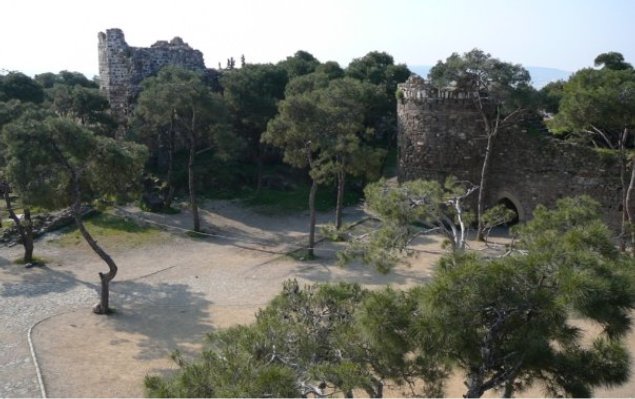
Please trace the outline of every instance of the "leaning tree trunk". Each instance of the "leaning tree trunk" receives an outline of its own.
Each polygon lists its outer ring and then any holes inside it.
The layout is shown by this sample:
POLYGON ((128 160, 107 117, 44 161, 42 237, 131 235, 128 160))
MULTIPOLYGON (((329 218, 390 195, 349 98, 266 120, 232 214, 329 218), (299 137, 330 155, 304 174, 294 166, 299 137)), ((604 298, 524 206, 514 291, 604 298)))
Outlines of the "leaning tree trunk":
POLYGON ((118 270, 117 266, 110 256, 100 247, 85 227, 81 218, 79 206, 71 206, 71 211, 76 224, 82 236, 91 248, 109 267, 109 271, 106 273, 99 272, 99 275, 101 283, 101 288, 100 303, 99 303, 93 307, 93 312, 97 314, 106 314, 110 313, 109 300, 109 285, 116 275, 118 270))
POLYGON ((20 221, 15 212, 12 205, 9 191, 8 189, 3 192, 7 210, 17 229, 23 244, 25 250, 23 260, 25 264, 33 263, 33 253, 34 249, 33 238, 33 231, 30 211, 28 208, 24 208, 24 222, 20 221))
POLYGON ((109 285, 116 275, 118 270, 117 266, 111 257, 99 246, 97 242, 88 231, 85 227, 81 218, 81 193, 79 183, 75 177, 74 185, 75 199, 73 204, 70 209, 75 222, 82 236, 94 252, 108 265, 109 271, 106 273, 99 272, 101 284, 101 289, 100 302, 93 307, 93 312, 97 314, 106 314, 110 313, 109 300, 109 285))
POLYGON ((338 230, 342 227, 342 216, 343 202, 345 186, 345 173, 342 169, 342 171, 338 171, 337 188, 336 210, 336 214, 335 227, 338 230))
POLYGON ((313 258, 314 256, 315 236, 316 218, 315 199, 317 191, 318 185, 315 179, 313 179, 309 195, 310 226, 309 227, 309 240, 308 251, 307 253, 309 258, 313 258))

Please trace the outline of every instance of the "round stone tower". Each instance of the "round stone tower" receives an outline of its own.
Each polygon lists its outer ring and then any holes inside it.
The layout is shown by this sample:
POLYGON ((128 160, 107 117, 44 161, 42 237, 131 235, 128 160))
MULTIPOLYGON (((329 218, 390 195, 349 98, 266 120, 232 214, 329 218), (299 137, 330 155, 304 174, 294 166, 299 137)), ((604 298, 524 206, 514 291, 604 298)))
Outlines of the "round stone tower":
POLYGON ((485 144, 482 117, 473 104, 473 93, 450 89, 439 90, 433 87, 420 77, 413 74, 405 83, 398 85, 397 98, 399 162, 399 180, 408 180, 417 178, 438 180, 443 181, 448 175, 453 175, 460 179, 468 180, 475 184, 479 182, 477 172, 482 161, 482 155, 485 144))
MULTIPOLYGON (((589 195, 601 204, 605 221, 613 228, 619 228, 622 216, 621 197, 617 158, 597 151, 589 147, 557 140, 544 132, 528 130, 520 124, 507 126, 500 131, 493 144, 488 173, 486 177, 485 208, 501 203, 515 210, 520 221, 528 220, 537 205, 552 207, 559 198, 583 195, 589 195)), ((444 181, 449 175, 479 185, 487 140, 482 116, 475 105, 476 94, 451 88, 437 89, 418 76, 413 75, 404 83, 399 85, 397 93, 398 137, 399 156, 398 175, 400 181, 418 179, 444 181)), ((473 196, 470 206, 474 207, 477 196, 473 196)), ((628 205, 635 213, 635 202, 628 205)))

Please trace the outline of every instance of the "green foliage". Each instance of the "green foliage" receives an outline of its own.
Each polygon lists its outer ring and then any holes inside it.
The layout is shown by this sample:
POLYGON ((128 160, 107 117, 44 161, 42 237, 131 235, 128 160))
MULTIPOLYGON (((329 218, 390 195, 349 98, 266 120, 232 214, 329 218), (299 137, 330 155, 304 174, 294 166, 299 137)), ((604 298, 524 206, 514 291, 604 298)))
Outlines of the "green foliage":
POLYGON ((603 66, 603 69, 618 70, 622 70, 633 69, 632 65, 624 61, 624 58, 622 54, 618 52, 606 52, 608 53, 603 53, 597 56, 594 61, 594 65, 597 67, 599 66, 603 66))
POLYGON ((619 159, 620 155, 618 151, 612 149, 600 147, 596 147, 592 149, 603 159, 608 163, 606 164, 616 164, 619 159))
MULTIPOLYGON (((108 213, 104 212, 85 220, 85 225, 89 232, 100 238, 100 242, 106 242, 109 246, 128 247, 137 247, 150 241, 160 238, 160 230, 146 226, 141 225, 133 220, 128 218, 121 217, 108 213)), ((83 240, 79 232, 76 227, 73 227, 52 241, 58 246, 65 247, 79 245, 83 240)))
POLYGON ((327 73, 321 72, 315 72, 305 75, 299 76, 289 81, 285 89, 285 97, 289 97, 304 94, 315 90, 328 88, 329 83, 332 79, 327 73))
POLYGON ((371 146, 381 146, 385 148, 396 148, 396 101, 395 94, 398 84, 406 81, 412 72, 403 64, 394 65, 393 57, 386 53, 373 51, 360 58, 352 60, 346 70, 346 76, 350 77, 375 86, 378 91, 371 97, 367 97, 364 124, 367 128, 373 130, 374 136, 367 140, 371 146))
POLYGON ((203 153, 208 153, 220 160, 227 160, 235 156, 242 146, 240 138, 233 134, 229 124, 229 117, 226 103, 221 95, 212 91, 204 83, 201 75, 195 72, 175 67, 166 67, 161 70, 157 76, 148 78, 142 83, 143 89, 140 94, 135 114, 135 120, 140 140, 146 143, 158 158, 159 151, 167 152, 166 192, 164 196, 164 206, 171 206, 177 179, 175 175, 175 157, 179 149, 187 148, 187 178, 194 230, 200 230, 200 219, 198 214, 197 191, 197 156, 203 153))
POLYGON ((320 63, 313 55, 303 50, 299 50, 292 56, 287 57, 286 60, 279 62, 278 66, 282 67, 287 73, 288 79, 291 80, 299 76, 310 74, 316 70, 320 63))
POLYGON ((8 101, 12 99, 18 100, 24 102, 28 102, 38 104, 42 103, 44 99, 44 92, 42 86, 28 76, 18 72, 11 72, 6 75, 0 75, 0 101, 8 101))
POLYGON ((20 194, 24 202, 44 207, 53 208, 64 207, 70 205, 74 191, 74 181, 77 181, 85 200, 103 196, 113 196, 124 195, 134 190, 134 185, 147 155, 144 147, 134 144, 100 136, 68 119, 56 117, 47 117, 43 120, 31 113, 27 113, 4 127, 2 136, 7 164, 6 169, 7 177, 20 194))
POLYGON ((97 89, 98 87, 97 83, 88 79, 82 74, 78 72, 62 71, 57 74, 51 73, 50 72, 41 74, 35 75, 34 80, 40 84, 45 89, 53 88, 57 84, 65 85, 71 87, 75 87, 77 86, 87 88, 97 89))
MULTIPOLYGON (((346 175, 378 174, 384 151, 364 144, 361 137, 365 134, 364 116, 366 92, 374 89, 349 77, 330 81, 328 86, 288 96, 279 105, 279 115, 268 123, 267 131, 262 135, 262 140, 284 150, 283 161, 297 168, 308 167, 312 183, 309 199, 310 217, 308 252, 312 255, 314 243, 315 219, 315 195, 319 184, 329 183, 336 179, 338 188, 336 214, 336 225, 340 228, 341 222, 342 199, 346 175)), ((314 77, 321 74, 312 74, 302 78, 314 77)))
POLYGON ((635 305, 633 274, 627 265, 629 260, 620 256, 614 247, 607 229, 598 218, 597 204, 586 197, 560 200, 553 211, 540 206, 534 213, 534 219, 518 230, 518 248, 523 254, 490 260, 480 259, 474 255, 454 256, 445 268, 438 269, 430 285, 423 289, 420 303, 421 327, 427 332, 421 338, 434 337, 441 340, 449 356, 471 377, 480 379, 480 388, 474 388, 479 395, 488 389, 502 388, 508 382, 524 388, 537 380, 545 382, 552 395, 588 395, 594 386, 620 384, 628 379, 628 357, 620 339, 630 330, 630 313, 635 305), (569 321, 572 316, 600 323, 605 330, 589 347, 582 344, 583 334, 569 321), (597 364, 592 371, 585 369, 589 364, 597 364))
POLYGON ((83 125, 90 128, 98 134, 103 135, 114 136, 117 125, 110 115, 110 111, 109 104, 106 98, 97 88, 89 87, 85 87, 78 84, 72 86, 64 84, 56 83, 53 87, 47 90, 47 94, 51 102, 51 108, 56 114, 77 120, 83 125))
POLYGON ((329 80, 338 79, 344 77, 345 71, 341 68, 337 62, 333 61, 328 61, 322 64, 321 64, 316 68, 315 73, 322 73, 327 75, 329 80))
MULTIPOLYGON (((48 261, 47 258, 39 257, 34 255, 29 263, 37 265, 46 265, 48 261)), ((25 258, 21 257, 14 260, 13 263, 20 265, 24 265, 25 263, 24 259, 25 258)))
MULTIPOLYGON (((188 363, 176 355, 180 370, 168 378, 146 377, 146 390, 152 396, 170 397, 225 396, 289 396, 351 394, 354 389, 363 389, 371 398, 380 395, 385 380, 422 389, 412 395, 442 397, 444 384, 452 370, 458 368, 466 373, 467 396, 479 397, 489 390, 505 390, 505 395, 512 395, 540 382, 551 396, 591 396, 595 387, 620 385, 629 378, 630 359, 621 339, 630 331, 630 314, 635 307, 632 261, 615 250, 606 227, 597 218, 597 204, 585 197, 560 200, 555 210, 537 208, 532 221, 517 230, 518 239, 511 256, 485 259, 473 253, 456 252, 443 258, 429 283, 404 291, 389 289, 366 291, 356 284, 317 285, 301 288, 295 280, 286 282, 281 293, 264 309, 260 310, 254 324, 213 332, 200 359, 188 363), (580 322, 599 323, 604 331, 594 336, 578 327, 580 322)), ((449 181, 447 188, 421 181, 408 190, 425 189, 426 198, 449 196, 455 182, 449 181)), ((436 205, 421 204, 421 208, 406 212, 382 212, 411 221, 421 214, 434 215, 439 201, 436 205)), ((407 207, 408 201, 398 192, 376 193, 371 187, 368 194, 380 196, 374 204, 390 203, 407 207)))
POLYGON ((423 287, 416 287, 407 291, 399 291, 387 288, 369 293, 355 315, 358 327, 363 338, 368 344, 374 370, 384 378, 389 378, 399 384, 406 382, 412 387, 416 383, 423 388, 422 392, 413 392, 413 396, 436 397, 443 397, 444 383, 451 371, 451 364, 443 356, 442 346, 439 341, 423 343, 420 338, 429 332, 420 329, 420 313, 419 299, 422 294, 423 287))
POLYGON ((442 88, 454 86, 467 91, 475 91, 486 97, 488 102, 501 110, 504 115, 520 107, 526 107, 534 102, 535 92, 530 85, 530 76, 528 71, 519 64, 513 64, 502 61, 478 49, 474 49, 462 55, 455 53, 448 57, 445 62, 439 61, 430 71, 428 77, 435 86, 442 88))
POLYGON ((403 64, 395 65, 393 57, 384 52, 373 51, 360 58, 357 58, 351 61, 346 70, 346 75, 352 78, 371 83, 382 87, 385 94, 388 98, 396 91, 397 84, 405 82, 411 73, 407 66, 403 64))
POLYGON ((294 280, 285 282, 282 291, 266 308, 259 311, 255 323, 249 326, 240 326, 209 333, 207 346, 199 359, 187 362, 177 353, 174 358, 181 369, 168 378, 153 376, 145 377, 146 392, 153 397, 233 397, 304 396, 308 394, 331 395, 341 392, 348 395, 355 389, 364 390, 370 397, 378 397, 382 392, 384 381, 390 379, 393 383, 423 386, 423 392, 432 396, 441 396, 443 382, 450 370, 436 355, 432 347, 423 352, 416 347, 413 313, 417 308, 417 295, 387 289, 370 293, 356 284, 342 283, 307 286, 303 288, 294 280))
MULTIPOLYGON (((305 184, 299 184, 293 188, 285 191, 265 188, 257 191, 252 189, 245 189, 238 198, 240 198, 242 203, 248 206, 253 207, 262 212, 270 214, 284 214, 290 212, 299 212, 308 210, 308 204, 307 200, 310 187, 305 184)), ((335 196, 332 190, 322 190, 317 193, 315 202, 316 210, 323 212, 332 210, 335 206, 335 196)), ((351 190, 346 190, 343 204, 347 206, 359 204, 361 196, 359 191, 351 190)))
MULTIPOLYGON (((279 104, 279 115, 269 123, 267 130, 263 136, 263 141, 284 149, 284 161, 295 167, 301 168, 309 166, 309 156, 314 160, 310 172, 312 178, 322 183, 330 181, 340 170, 345 169, 347 173, 356 174, 373 170, 368 165, 377 164, 383 152, 363 145, 360 141, 360 134, 366 132, 363 123, 365 93, 372 88, 350 79, 339 79, 327 82, 324 74, 325 81, 316 86, 312 84, 305 90, 289 96, 279 104)), ((298 78, 303 81, 313 78, 319 78, 319 73, 298 78)), ((293 87, 296 81, 292 81, 288 86, 293 87)))
POLYGON ((296 281, 289 281, 284 284, 283 291, 267 307, 258 313, 256 322, 250 326, 240 326, 209 334, 208 345, 200 360, 190 363, 180 361, 181 370, 172 378, 147 377, 146 388, 150 396, 193 397, 298 397, 309 393, 347 390, 373 384, 363 361, 363 348, 355 343, 356 336, 353 327, 353 313, 367 292, 355 284, 320 285, 301 289, 296 281))
POLYGON ((29 112, 31 118, 42 119, 48 115, 50 115, 50 112, 35 104, 28 102, 24 102, 14 99, 4 102, 0 101, 0 129, 6 124, 18 118, 24 113, 29 112))
POLYGON ((336 242, 341 241, 346 241, 348 235, 346 232, 349 226, 345 225, 338 229, 334 224, 327 224, 320 227, 320 232, 323 237, 328 240, 336 242))
POLYGON ((560 104, 564 91, 565 81, 561 80, 549 83, 540 89, 538 93, 538 99, 540 107, 546 111, 547 113, 554 114, 558 113, 560 104))
POLYGON ((282 67, 269 64, 248 64, 241 68, 229 71, 221 76, 221 84, 224 89, 224 97, 228 106, 234 131, 238 134, 247 142, 250 158, 256 158, 261 155, 260 142, 261 134, 266 130, 267 122, 277 114, 277 104, 284 96, 284 91, 288 80, 286 72, 282 67))
POLYGON ((465 246, 465 226, 471 222, 471 214, 463 209, 462 201, 476 189, 470 185, 450 177, 443 186, 435 181, 426 181, 418 180, 406 182, 398 186, 390 185, 382 179, 378 182, 369 184, 364 191, 366 200, 366 211, 380 221, 379 227, 357 239, 353 240, 346 250, 337 255, 343 264, 359 256, 365 263, 374 265, 379 271, 386 273, 406 254, 410 253, 409 244, 419 235, 434 231, 441 231, 455 250, 463 250, 465 246))
POLYGON ((488 209, 484 212, 482 217, 483 223, 483 227, 485 234, 486 239, 492 229, 498 226, 501 226, 514 220, 518 221, 518 215, 513 210, 508 208, 503 204, 499 204, 495 206, 488 209))
POLYGON ((151 397, 298 397, 294 372, 282 364, 267 364, 266 353, 253 352, 259 348, 253 346, 262 335, 252 327, 238 326, 223 331, 209 334, 207 347, 199 361, 188 363, 177 354, 173 357, 181 369, 174 377, 165 379, 158 376, 147 376, 145 380, 146 393, 151 397))
MULTIPOLYGON (((635 126, 635 70, 631 69, 616 70, 608 68, 597 70, 588 68, 576 72, 564 85, 558 114, 548 122, 549 128, 556 133, 575 132, 581 133, 590 138, 598 145, 616 148, 621 135, 625 128, 632 130, 635 126)), ((628 142, 626 146, 633 146, 632 142, 628 142)))
POLYGON ((197 148, 210 148, 218 158, 225 159, 230 157, 239 149, 241 144, 232 133, 228 125, 228 111, 223 98, 218 93, 214 93, 204 84, 200 75, 194 72, 174 67, 168 67, 162 69, 157 76, 146 79, 142 84, 143 89, 139 97, 136 111, 137 123, 140 127, 141 136, 147 139, 149 148, 156 148, 157 143, 168 141, 167 135, 172 131, 176 136, 177 143, 189 148, 192 144, 197 148))

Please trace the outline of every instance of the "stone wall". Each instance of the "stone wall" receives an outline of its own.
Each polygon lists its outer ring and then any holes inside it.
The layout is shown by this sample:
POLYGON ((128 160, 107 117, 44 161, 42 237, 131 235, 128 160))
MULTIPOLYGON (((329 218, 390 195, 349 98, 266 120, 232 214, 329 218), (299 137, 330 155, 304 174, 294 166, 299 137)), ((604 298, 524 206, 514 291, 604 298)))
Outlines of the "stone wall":
POLYGON ((169 41, 159 41, 148 48, 131 47, 126 42, 122 30, 114 28, 98 34, 98 50, 100 87, 109 100, 113 114, 123 120, 129 113, 134 100, 141 90, 140 83, 147 77, 157 74, 159 70, 165 66, 171 65, 201 72, 208 78, 214 79, 217 71, 206 69, 202 52, 193 49, 178 36, 169 41))
MULTIPOLYGON (((617 228, 621 221, 621 186, 619 180, 619 166, 615 157, 584 146, 564 142, 540 133, 531 133, 518 128, 499 132, 494 144, 489 173, 486 178, 486 206, 492 206, 504 200, 511 202, 517 210, 521 221, 531 218, 533 209, 539 204, 553 206, 556 200, 563 197, 587 194, 599 201, 602 205, 606 221, 612 228, 617 228)), ((482 119, 473 102, 475 94, 450 90, 438 92, 418 76, 412 76, 408 81, 400 85, 398 91, 399 165, 399 180, 408 180, 417 178, 443 180, 450 174, 478 185, 486 144, 482 119)))

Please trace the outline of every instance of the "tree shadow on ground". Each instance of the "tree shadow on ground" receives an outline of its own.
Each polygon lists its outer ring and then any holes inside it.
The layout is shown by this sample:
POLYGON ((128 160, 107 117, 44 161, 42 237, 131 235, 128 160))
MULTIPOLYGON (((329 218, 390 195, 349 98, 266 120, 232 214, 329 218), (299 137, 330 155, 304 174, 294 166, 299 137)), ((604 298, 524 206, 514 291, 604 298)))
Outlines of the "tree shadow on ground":
MULTIPOLYGON (((201 235, 195 237, 196 239, 215 240, 222 244, 244 243, 253 245, 274 246, 299 238, 304 234, 308 235, 309 212, 292 212, 280 215, 266 215, 260 214, 230 201, 217 200, 215 201, 206 201, 200 205, 201 227, 204 232, 208 232, 210 236, 201 235), (228 226, 226 221, 232 221, 228 226), (217 217, 218 223, 213 222, 217 217)), ((172 215, 144 212, 137 209, 117 209, 114 213, 120 216, 130 216, 150 224, 160 225, 167 229, 183 233, 192 229, 192 221, 191 214, 188 209, 182 209, 180 213, 172 215)), ((360 207, 349 207, 344 209, 343 216, 345 223, 353 223, 363 218, 364 214, 360 207)), ((318 224, 332 223, 334 218, 334 212, 317 213, 318 224)))
POLYGON ((191 345, 202 341, 205 335, 213 329, 210 318, 209 306, 213 303, 206 299, 202 293, 193 292, 188 285, 164 283, 153 284, 131 281, 113 282, 111 292, 111 302, 117 311, 109 317, 112 327, 116 330, 140 336, 137 344, 139 352, 135 357, 142 360, 147 360, 165 357, 177 349, 184 351, 184 345, 191 345), (121 304, 121 308, 116 307, 121 304))
POLYGON ((4 257, 0 256, 0 267, 4 267, 9 266, 13 264, 10 260, 4 257))
POLYGON ((429 272, 420 270, 416 264, 406 267, 402 266, 394 269, 386 273, 379 272, 374 266, 365 264, 360 261, 356 260, 344 265, 338 265, 335 252, 327 248, 316 247, 317 259, 305 262, 297 269, 296 276, 314 283, 320 283, 340 281, 348 281, 370 286, 403 285, 426 282, 430 277, 429 272))
POLYGON ((69 291, 79 285, 83 285, 93 289, 97 289, 96 285, 82 281, 76 278, 74 273, 69 271, 59 271, 52 269, 45 265, 26 269, 24 266, 16 265, 16 267, 8 269, 4 273, 9 273, 16 277, 15 281, 3 283, 0 287, 0 296, 5 297, 13 297, 17 296, 34 297, 55 293, 63 293, 69 291))

